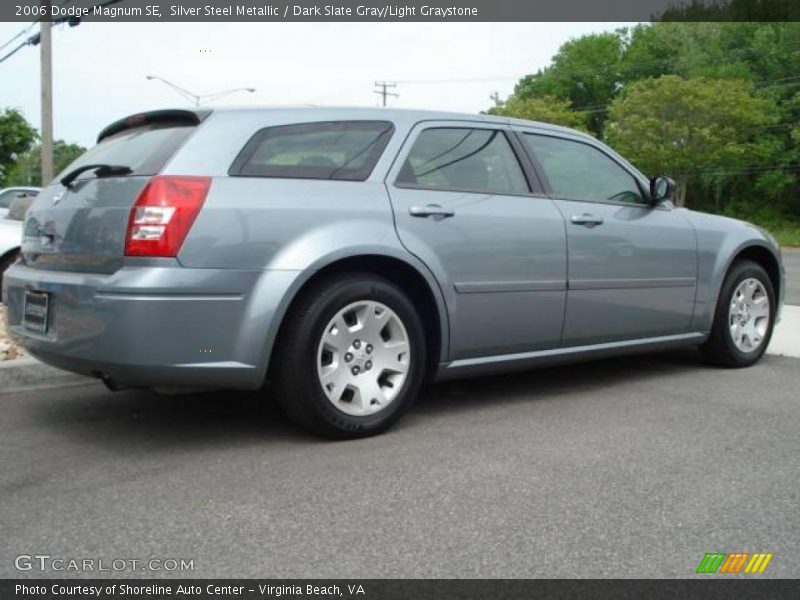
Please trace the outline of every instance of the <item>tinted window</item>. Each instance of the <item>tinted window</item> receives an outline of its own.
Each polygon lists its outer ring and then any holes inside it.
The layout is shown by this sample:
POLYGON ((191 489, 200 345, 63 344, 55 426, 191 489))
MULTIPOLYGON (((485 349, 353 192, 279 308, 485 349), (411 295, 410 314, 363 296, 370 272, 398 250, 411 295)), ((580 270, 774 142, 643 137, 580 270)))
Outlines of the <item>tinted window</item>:
MULTIPOLYGON (((188 126, 175 127, 159 125, 139 127, 125 130, 102 141, 82 155, 66 168, 58 177, 59 179, 77 167, 88 164, 102 164, 129 166, 133 175, 153 175, 157 174, 186 138, 194 131, 194 127, 188 126)), ((87 173, 79 178, 92 177, 91 173, 87 173)))
POLYGON ((484 129, 456 128, 431 128, 422 132, 416 140, 398 176, 398 184, 433 189, 458 190, 504 194, 524 194, 528 192, 528 186, 518 161, 505 135, 500 131, 484 129))
POLYGON ((12 199, 20 195, 19 191, 12 190, 8 190, 4 192, 0 192, 0 208, 8 209, 12 199))
POLYGON ((369 176, 391 137, 394 128, 392 123, 383 121, 345 121, 339 122, 312 123, 270 127, 260 131, 248 142, 230 169, 230 175, 264 177, 326 179, 359 181, 364 180, 369 176))
POLYGON ((38 191, 34 190, 7 190, 0 193, 0 208, 6 209, 10 208, 16 199, 33 199, 38 195, 38 191))
POLYGON ((554 195, 558 197, 586 200, 603 200, 607 201, 640 203, 644 202, 639 186, 633 176, 603 152, 586 144, 558 138, 529 134, 525 134, 522 139, 528 149, 538 160, 545 172, 554 195))

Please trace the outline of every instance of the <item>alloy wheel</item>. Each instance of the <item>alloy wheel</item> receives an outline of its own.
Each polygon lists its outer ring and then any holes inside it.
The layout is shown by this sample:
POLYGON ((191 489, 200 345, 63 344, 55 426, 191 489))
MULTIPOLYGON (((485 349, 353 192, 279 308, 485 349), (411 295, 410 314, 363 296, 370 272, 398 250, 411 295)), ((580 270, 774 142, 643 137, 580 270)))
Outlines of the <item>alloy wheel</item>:
POLYGON ((381 302, 366 300, 352 303, 340 310, 326 325, 318 345, 317 358, 317 373, 320 385, 328 400, 338 409, 351 416, 368 416, 379 412, 387 407, 401 390, 409 372, 411 350, 408 333, 400 317, 390 308, 381 302))
POLYGON ((752 277, 743 280, 735 289, 732 295, 729 308, 728 323, 731 337, 737 349, 745 353, 753 352, 761 346, 768 331, 770 316, 770 306, 768 294, 763 284, 757 279, 752 277))

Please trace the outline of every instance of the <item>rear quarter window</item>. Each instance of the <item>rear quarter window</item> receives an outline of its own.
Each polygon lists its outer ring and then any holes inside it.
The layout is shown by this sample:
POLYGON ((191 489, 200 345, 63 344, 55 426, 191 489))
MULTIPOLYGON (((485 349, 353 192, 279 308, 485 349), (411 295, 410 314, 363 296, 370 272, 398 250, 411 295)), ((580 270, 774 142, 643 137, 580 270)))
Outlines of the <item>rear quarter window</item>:
POLYGON ((132 170, 131 175, 151 176, 157 174, 176 151, 195 129, 195 126, 175 126, 153 125, 127 129, 104 139, 73 162, 57 177, 59 179, 74 169, 87 164, 106 164, 127 166, 132 170))
POLYGON ((333 122, 307 123, 268 127, 257 132, 244 147, 230 168, 229 174, 233 176, 363 181, 368 178, 386 147, 394 130, 393 123, 385 121, 339 121, 333 122))

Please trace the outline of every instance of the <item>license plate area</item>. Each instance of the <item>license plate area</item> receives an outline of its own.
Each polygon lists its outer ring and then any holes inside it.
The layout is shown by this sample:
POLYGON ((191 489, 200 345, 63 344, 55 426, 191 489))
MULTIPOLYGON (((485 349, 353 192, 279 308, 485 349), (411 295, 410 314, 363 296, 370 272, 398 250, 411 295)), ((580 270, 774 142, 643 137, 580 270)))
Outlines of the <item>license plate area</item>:
POLYGON ((44 292, 32 291, 25 291, 23 310, 23 325, 25 329, 38 333, 43 334, 47 332, 49 307, 49 294, 44 292))

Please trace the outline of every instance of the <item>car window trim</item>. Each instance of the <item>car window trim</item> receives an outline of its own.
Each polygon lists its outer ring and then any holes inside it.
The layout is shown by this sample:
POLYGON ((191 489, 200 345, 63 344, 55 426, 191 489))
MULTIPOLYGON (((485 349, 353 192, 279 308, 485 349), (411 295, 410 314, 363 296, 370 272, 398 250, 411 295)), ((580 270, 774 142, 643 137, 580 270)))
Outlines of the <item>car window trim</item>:
POLYGON ((526 160, 527 156, 520 153, 525 151, 519 147, 511 129, 507 124, 499 123, 463 120, 448 120, 444 121, 430 120, 422 120, 415 123, 411 128, 387 174, 385 181, 396 188, 421 191, 459 193, 466 194, 536 198, 547 198, 543 188, 535 173, 531 171, 526 160), (421 134, 430 129, 475 129, 493 131, 503 134, 522 172, 528 191, 524 193, 503 192, 458 188, 433 188, 411 183, 404 183, 399 181, 400 172, 414 145, 421 134))
POLYGON ((554 194, 553 189, 545 170, 535 153, 528 149, 521 136, 526 135, 533 135, 552 138, 582 144, 600 152, 618 166, 633 179, 644 199, 649 198, 649 191, 644 189, 639 176, 601 147, 590 142, 549 132, 545 133, 521 129, 513 129, 514 133, 520 137, 519 142, 537 174, 542 180, 544 192, 548 198, 574 202, 588 202, 607 205, 652 208, 657 208, 669 211, 669 207, 658 205, 653 205, 647 202, 626 202, 612 201, 607 199, 579 198, 558 195, 554 194))
POLYGON ((517 158, 523 169, 523 172, 528 182, 530 192, 536 195, 547 197, 544 184, 542 179, 534 164, 530 161, 523 144, 513 129, 509 128, 507 137, 517 158))

